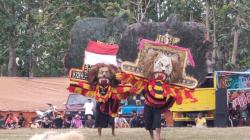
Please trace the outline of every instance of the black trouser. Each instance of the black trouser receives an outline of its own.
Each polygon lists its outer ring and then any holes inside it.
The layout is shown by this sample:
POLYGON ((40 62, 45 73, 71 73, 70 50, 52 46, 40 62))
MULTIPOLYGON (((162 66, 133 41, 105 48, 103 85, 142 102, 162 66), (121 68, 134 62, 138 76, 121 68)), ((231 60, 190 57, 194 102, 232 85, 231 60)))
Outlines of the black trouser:
POLYGON ((161 109, 159 108, 152 107, 145 104, 144 107, 144 112, 145 128, 148 130, 154 130, 156 128, 161 128, 161 109))
POLYGON ((109 126, 107 125, 114 126, 114 118, 109 115, 108 113, 104 112, 103 113, 100 109, 100 105, 98 102, 96 105, 96 112, 95 123, 95 127, 98 128, 98 127, 105 128, 109 126))

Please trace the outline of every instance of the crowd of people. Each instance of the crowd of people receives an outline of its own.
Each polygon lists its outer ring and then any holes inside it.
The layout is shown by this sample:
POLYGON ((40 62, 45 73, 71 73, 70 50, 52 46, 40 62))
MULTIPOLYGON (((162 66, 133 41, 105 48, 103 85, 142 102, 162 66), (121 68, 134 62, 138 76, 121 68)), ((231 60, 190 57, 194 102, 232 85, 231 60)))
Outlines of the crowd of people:
MULTIPOLYGON (((42 119, 35 119, 31 121, 29 126, 32 128, 85 128, 83 127, 90 128, 94 128, 95 126, 95 119, 93 109, 89 109, 95 107, 89 103, 86 103, 85 107, 84 105, 85 111, 85 116, 81 116, 80 114, 76 114, 72 117, 68 116, 67 117, 63 117, 60 113, 56 114, 55 118, 50 120, 47 116, 42 119)), ((116 129, 117 128, 141 128, 145 126, 145 124, 143 116, 135 111, 132 111, 131 115, 130 116, 125 118, 125 117, 120 114, 116 117, 114 121, 116 129)), ((236 108, 231 108, 233 107, 229 105, 229 123, 228 123, 230 127, 245 126, 250 124, 249 118, 250 114, 248 108, 250 108, 250 105, 244 110, 241 109, 240 106, 236 106, 236 108)), ((22 112, 18 114, 20 115, 16 116, 12 113, 10 113, 5 116, 4 116, 0 114, 0 128, 3 129, 11 129, 18 128, 27 127, 26 122, 27 124, 27 121, 22 112)), ((196 127, 200 128, 207 127, 207 123, 205 118, 204 118, 202 113, 199 113, 195 119, 195 123, 196 127)), ((166 124, 163 117, 162 123, 162 127, 166 126, 166 124)))
MULTIPOLYGON (((30 121, 32 122, 27 122, 27 120, 24 116, 22 112, 18 114, 20 115, 16 116, 14 115, 16 114, 10 113, 5 116, 4 116, 0 114, 0 128, 5 129, 12 129, 24 127, 29 127, 34 129, 37 128, 58 128, 56 129, 65 128, 83 128, 85 127, 90 128, 94 128, 95 126, 95 106, 91 99, 90 99, 84 104, 85 114, 86 115, 81 115, 80 113, 68 115, 63 115, 59 112, 54 112, 54 113, 53 117, 46 116, 42 118, 39 118, 35 117, 30 121)), ((129 128, 144 127, 144 120, 142 115, 137 113, 136 111, 132 111, 131 115, 130 116, 125 118, 121 113, 118 113, 118 116, 114 119, 115 127, 118 128, 129 128)))
POLYGON ((6 116, 4 116, 0 114, 0 128, 8 128, 6 129, 20 128, 25 126, 26 120, 23 115, 24 114, 20 113, 18 114, 20 115, 16 116, 12 113, 7 114, 6 116))
POLYGON ((229 123, 228 123, 230 127, 245 126, 249 126, 250 124, 250 104, 248 104, 244 107, 240 107, 240 105, 237 105, 234 109, 231 103, 230 105, 229 103, 228 108, 228 119, 229 123))
MULTIPOLYGON (((33 119, 32 122, 27 122, 26 118, 24 117, 23 113, 19 113, 19 114, 20 115, 16 116, 12 113, 7 114, 5 118, 3 115, 0 115, 0 128, 5 129, 12 129, 25 127, 29 127, 34 129, 37 128, 58 128, 56 129, 65 128, 85 128, 83 127, 90 128, 94 128, 95 126, 95 118, 93 114, 86 111, 85 116, 81 116, 80 114, 75 114, 74 117, 69 116, 65 117, 60 114, 60 113, 56 114, 55 118, 51 119, 52 118, 45 117, 42 119, 33 119), (26 124, 28 123, 29 125, 26 124)), ((135 111, 133 111, 130 116, 125 118, 120 113, 115 119, 115 127, 118 128, 141 128, 145 126, 143 116, 135 111)), ((164 127, 164 122, 163 125, 164 127)))

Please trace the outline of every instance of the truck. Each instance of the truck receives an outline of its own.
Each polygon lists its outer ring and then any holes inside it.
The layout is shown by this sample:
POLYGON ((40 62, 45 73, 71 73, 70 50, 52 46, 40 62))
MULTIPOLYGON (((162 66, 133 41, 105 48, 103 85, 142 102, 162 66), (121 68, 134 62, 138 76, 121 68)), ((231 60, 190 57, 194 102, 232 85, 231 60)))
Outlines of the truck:
POLYGON ((169 109, 172 113, 173 122, 174 126, 178 127, 185 126, 190 126, 195 124, 194 120, 197 116, 198 113, 202 113, 205 118, 207 121, 207 125, 209 126, 213 126, 215 117, 216 101, 215 102, 216 88, 216 79, 214 74, 212 73, 211 73, 206 76, 206 80, 198 86, 195 90, 193 94, 197 100, 198 101, 193 103, 189 101, 183 101, 183 103, 179 105, 175 104, 169 109))

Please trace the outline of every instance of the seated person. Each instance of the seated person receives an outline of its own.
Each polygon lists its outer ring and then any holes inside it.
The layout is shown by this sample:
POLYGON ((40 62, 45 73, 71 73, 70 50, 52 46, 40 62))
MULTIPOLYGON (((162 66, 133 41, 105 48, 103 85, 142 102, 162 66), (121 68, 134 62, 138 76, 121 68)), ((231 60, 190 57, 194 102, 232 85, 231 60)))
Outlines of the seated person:
POLYGON ((201 128, 207 127, 206 120, 205 118, 204 118, 202 113, 198 113, 197 118, 195 118, 196 127, 201 128))
POLYGON ((236 109, 233 108, 229 106, 229 120, 231 124, 232 127, 235 127, 239 125, 241 117, 240 108, 239 104, 238 106, 237 104, 236 109))
POLYGON ((23 113, 19 113, 18 120, 18 127, 25 127, 25 124, 26 120, 23 115, 23 113))
POLYGON ((93 117, 89 116, 91 115, 87 116, 87 120, 85 122, 85 127, 90 128, 94 128, 95 120, 91 118, 93 117))
POLYGON ((115 118, 115 127, 120 128, 129 128, 129 125, 126 119, 120 116, 122 115, 118 114, 118 117, 115 118))
POLYGON ((0 113, 0 128, 4 128, 4 115, 3 117, 0 113))
POLYGON ((74 128, 82 128, 83 126, 82 122, 81 117, 80 115, 76 114, 74 118, 72 120, 71 127, 74 128))
POLYGON ((41 126, 43 127, 41 128, 51 128, 52 124, 51 119, 50 121, 48 117, 45 117, 43 121, 42 122, 41 126))
POLYGON ((64 120, 64 128, 70 128, 71 127, 72 117, 65 117, 64 120))
POLYGON ((53 120, 53 121, 55 128, 62 128, 63 126, 63 120, 61 114, 57 114, 56 118, 53 120))
POLYGON ((33 120, 31 124, 30 123, 30 128, 33 129, 41 128, 40 127, 40 125, 38 120, 33 120))
POLYGON ((131 128, 135 128, 140 126, 140 118, 137 113, 136 111, 132 111, 132 117, 130 121, 130 126, 131 128))
POLYGON ((10 129, 16 128, 17 126, 18 121, 17 117, 15 117, 11 112, 5 122, 5 126, 10 129))

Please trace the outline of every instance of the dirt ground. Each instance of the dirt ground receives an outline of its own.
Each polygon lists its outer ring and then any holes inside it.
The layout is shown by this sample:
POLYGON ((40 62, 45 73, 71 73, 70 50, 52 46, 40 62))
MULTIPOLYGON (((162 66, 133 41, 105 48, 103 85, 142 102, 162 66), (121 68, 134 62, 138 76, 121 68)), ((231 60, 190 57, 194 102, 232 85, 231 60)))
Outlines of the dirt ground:
POLYGON ((14 77, 0 77, 0 96, 1 94, 0 103, 0 111, 26 111, 43 110, 48 108, 47 103, 50 103, 54 105, 60 110, 65 108, 64 104, 67 100, 68 95, 69 93, 66 88, 67 88, 69 84, 68 82, 69 82, 68 78, 58 77, 48 78, 50 77, 44 78, 34 78, 14 77))
MULTIPOLYGON (((250 138, 250 127, 242 127, 238 128, 205 128, 201 129, 195 128, 163 128, 162 131, 162 137, 166 140, 237 140, 249 140, 250 138)), ((96 129, 88 129, 84 128, 82 129, 74 129, 73 131, 77 131, 81 134, 85 136, 85 140, 140 140, 150 140, 148 133, 142 128, 116 129, 116 135, 115 137, 111 136, 111 130, 109 129, 104 129, 103 131, 103 135, 102 137, 98 137, 96 131, 96 129)), ((63 129, 59 130, 49 129, 18 129, 14 130, 0 130, 0 140, 28 140, 32 135, 45 132, 48 131, 56 131, 60 132, 71 131, 73 130, 71 129, 63 129)))

